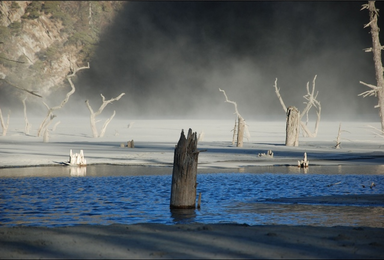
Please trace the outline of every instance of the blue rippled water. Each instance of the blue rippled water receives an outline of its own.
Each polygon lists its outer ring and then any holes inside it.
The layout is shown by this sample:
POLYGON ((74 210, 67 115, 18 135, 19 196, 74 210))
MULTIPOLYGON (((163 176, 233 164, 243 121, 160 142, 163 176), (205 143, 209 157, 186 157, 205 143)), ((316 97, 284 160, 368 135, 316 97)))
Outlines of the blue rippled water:
POLYGON ((299 198, 319 196, 362 194, 384 194, 384 175, 376 174, 310 174, 288 173, 237 173, 226 173, 198 174, 197 193, 202 193, 201 209, 172 211, 169 208, 171 181, 171 174, 135 176, 130 175, 120 176, 100 176, 70 177, 72 176, 14 177, 0 178, 0 225, 5 226, 23 225, 34 226, 63 226, 83 224, 99 224, 106 225, 116 223, 124 224, 145 223, 161 223, 168 224, 198 222, 203 223, 236 223, 254 225, 276 224, 333 226, 338 225, 384 227, 384 204, 372 205, 337 204, 299 203, 279 203, 269 201, 281 198, 299 198), (376 184, 373 188, 369 187, 372 182, 376 184))

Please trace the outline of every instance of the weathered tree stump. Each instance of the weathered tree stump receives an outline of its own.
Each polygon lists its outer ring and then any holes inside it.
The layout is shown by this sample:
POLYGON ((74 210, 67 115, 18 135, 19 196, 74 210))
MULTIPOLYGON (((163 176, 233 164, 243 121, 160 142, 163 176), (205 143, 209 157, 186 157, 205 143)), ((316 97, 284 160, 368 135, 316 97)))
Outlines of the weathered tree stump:
POLYGON ((245 122, 243 118, 242 117, 238 117, 238 128, 237 143, 237 147, 243 147, 243 142, 245 126, 245 122))
POLYGON ((195 208, 196 204, 197 170, 199 152, 197 149, 197 132, 192 133, 192 129, 189 129, 187 138, 185 138, 184 131, 182 130, 180 138, 174 152, 174 160, 172 177, 172 181, 170 205, 170 209, 188 209, 195 208))
POLYGON ((130 148, 134 148, 134 140, 129 141, 127 143, 127 147, 130 148))
POLYGON ((309 166, 309 162, 307 158, 307 154, 305 151, 303 160, 299 161, 298 162, 298 167, 303 168, 307 168, 309 166))
POLYGON ((288 146, 297 146, 299 145, 299 141, 300 119, 300 113, 296 107, 292 106, 291 106, 287 108, 287 112, 286 131, 286 138, 285 145, 288 146))

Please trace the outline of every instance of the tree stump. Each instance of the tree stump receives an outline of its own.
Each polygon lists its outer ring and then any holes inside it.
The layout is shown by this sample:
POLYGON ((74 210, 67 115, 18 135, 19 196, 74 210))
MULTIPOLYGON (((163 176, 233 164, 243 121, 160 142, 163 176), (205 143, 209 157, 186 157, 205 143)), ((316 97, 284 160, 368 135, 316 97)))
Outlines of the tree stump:
POLYGON ((243 118, 242 117, 238 117, 238 128, 237 143, 237 147, 243 147, 243 142, 245 126, 245 122, 243 118))
POLYGON ((296 107, 292 106, 291 106, 287 108, 287 112, 286 131, 286 138, 285 145, 288 146, 298 146, 299 142, 298 137, 299 139, 300 121, 300 113, 296 107))
POLYGON ((182 130, 180 138, 174 152, 174 160, 172 177, 172 181, 170 205, 170 209, 188 209, 195 208, 196 200, 197 174, 198 156, 199 152, 197 149, 197 133, 192 133, 192 129, 189 129, 187 138, 185 138, 184 131, 182 130))
POLYGON ((134 148, 134 140, 129 141, 127 143, 127 147, 130 148, 134 148))

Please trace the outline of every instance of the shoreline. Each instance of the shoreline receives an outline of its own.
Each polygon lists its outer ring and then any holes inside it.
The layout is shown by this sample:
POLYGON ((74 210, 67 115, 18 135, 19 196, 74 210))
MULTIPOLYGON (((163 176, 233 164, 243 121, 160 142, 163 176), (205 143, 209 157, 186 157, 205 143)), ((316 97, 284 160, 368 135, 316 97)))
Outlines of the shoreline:
POLYGON ((183 258, 194 259, 273 259, 280 258, 311 259, 322 259, 326 258, 345 259, 357 258, 361 259, 382 258, 384 243, 384 228, 350 227, 338 226, 332 227, 294 226, 281 225, 253 226, 234 224, 205 224, 195 223, 189 224, 166 225, 162 224, 135 224, 131 225, 113 224, 108 226, 92 225, 83 225, 68 227, 49 228, 45 227, 0 227, 0 258, 7 259, 39 258, 74 259, 84 258, 113 259, 119 258, 132 259, 179 259, 183 258))

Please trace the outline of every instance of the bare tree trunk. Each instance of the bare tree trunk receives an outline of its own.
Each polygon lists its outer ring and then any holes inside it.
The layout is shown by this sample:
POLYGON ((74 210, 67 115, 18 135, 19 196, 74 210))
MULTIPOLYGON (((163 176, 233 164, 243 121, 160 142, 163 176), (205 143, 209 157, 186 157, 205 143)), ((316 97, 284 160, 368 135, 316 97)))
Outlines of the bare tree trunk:
POLYGON ((296 107, 289 106, 287 109, 286 131, 286 138, 285 145, 288 146, 298 146, 299 142, 298 137, 299 137, 300 123, 300 113, 296 107))
POLYGON ((238 123, 238 119, 236 120, 235 118, 235 122, 233 132, 232 145, 236 144, 235 143, 236 138, 237 134, 237 130, 238 126, 237 128, 238 123))
POLYGON ((39 127, 37 134, 37 136, 40 136, 42 132, 46 129, 48 125, 53 118, 52 115, 53 115, 53 111, 60 109, 67 103, 70 97, 75 91, 75 87, 71 79, 71 78, 75 76, 77 72, 83 69, 87 69, 90 68, 89 64, 89 62, 87 66, 75 69, 74 69, 73 73, 67 76, 67 80, 68 80, 71 86, 71 91, 68 92, 65 99, 59 105, 55 107, 51 107, 51 108, 45 103, 43 102, 46 106, 48 108, 48 112, 46 117, 39 127))
MULTIPOLYGON (((317 100, 318 92, 315 93, 315 81, 317 77, 317 75, 314 76, 312 89, 310 92, 309 86, 309 82, 308 82, 306 87, 307 91, 307 93, 304 97, 307 101, 303 103, 307 105, 306 106, 303 111, 303 112, 300 113, 299 124, 299 128, 301 125, 301 128, 303 132, 303 136, 315 137, 317 136, 319 124, 321 116, 321 105, 319 101, 317 100), (316 110, 317 115, 317 119, 315 124, 315 128, 313 133, 309 130, 307 126, 308 120, 308 115, 309 111, 313 106, 316 110), (306 123, 301 122, 303 115, 307 115, 307 119, 306 123)), ((275 92, 279 100, 282 107, 287 114, 287 109, 285 104, 280 94, 280 90, 277 86, 277 78, 274 85, 275 91, 275 92)))
MULTIPOLYGON (((235 109, 235 114, 236 114, 238 119, 237 138, 237 147, 242 147, 243 145, 243 140, 245 127, 245 121, 238 111, 237 107, 237 103, 233 101, 230 101, 227 96, 225 91, 219 88, 220 91, 223 92, 224 95, 226 99, 226 102, 231 103, 234 105, 235 109), (242 146, 239 146, 240 145, 242 146)), ((236 127, 236 122, 235 124, 235 129, 236 127)), ((233 141, 232 143, 234 143, 234 138, 233 141)), ((249 135, 249 132, 248 133, 249 135)))
POLYGON ((245 126, 245 122, 243 118, 241 117, 239 117, 238 120, 238 128, 237 143, 237 147, 243 147, 243 142, 245 126))
POLYGON ((197 173, 198 159, 199 152, 197 149, 197 133, 192 133, 192 129, 189 129, 187 138, 185 138, 184 131, 182 130, 180 138, 174 152, 174 160, 172 177, 172 181, 170 205, 170 209, 182 209, 195 208, 196 202, 197 173))
POLYGON ((10 113, 9 111, 8 113, 7 120, 8 121, 4 122, 3 116, 0 108, 0 120, 3 132, 2 130, 2 136, 6 136, 9 125, 10 113))
POLYGON ((115 110, 112 115, 109 119, 107 119, 103 125, 102 129, 101 130, 100 137, 103 137, 105 133, 106 129, 108 125, 114 117, 116 113, 115 110))
POLYGON ((365 9, 369 9, 370 22, 363 27, 365 28, 369 26, 371 27, 372 47, 365 51, 373 51, 373 58, 375 70, 376 78, 377 85, 375 86, 361 82, 360 83, 372 88, 372 90, 367 91, 360 94, 359 96, 368 96, 377 95, 378 103, 374 108, 379 108, 379 114, 381 121, 381 126, 383 134, 384 132, 384 85, 383 68, 381 54, 382 47, 379 38, 379 33, 380 29, 378 26, 378 14, 379 10, 375 6, 375 1, 368 1, 368 4, 363 5, 361 10, 365 9))
POLYGON ((90 105, 88 100, 85 101, 86 104, 90 112, 90 121, 93 134, 94 139, 95 138, 99 137, 103 137, 105 132, 108 125, 115 115, 115 110, 112 116, 105 122, 101 130, 101 134, 99 136, 98 131, 96 125, 96 119, 95 121, 96 116, 100 115, 106 106, 111 102, 119 100, 125 93, 121 93, 118 97, 110 99, 111 100, 105 100, 105 98, 101 93, 102 100, 102 104, 99 108, 95 113, 90 105))
POLYGON ((285 113, 287 112, 287 108, 280 94, 280 90, 277 86, 277 78, 276 78, 274 86, 275 90, 275 92, 279 100, 283 110, 284 110, 284 114, 285 113))
POLYGON ((28 121, 27 114, 26 101, 27 97, 26 97, 22 100, 24 109, 25 129, 25 134, 28 135, 30 131, 31 126, 28 121))
POLYGON ((321 105, 319 101, 317 99, 318 93, 317 91, 315 95, 315 83, 317 76, 316 74, 315 76, 312 85, 312 91, 310 91, 309 86, 309 82, 307 82, 307 87, 306 85, 307 93, 304 97, 307 101, 308 102, 303 102, 308 106, 306 106, 301 114, 301 116, 300 121, 305 114, 307 117, 307 124, 308 122, 308 116, 309 110, 313 107, 315 107, 317 116, 317 119, 315 125, 315 129, 313 133, 309 131, 309 129, 302 123, 301 125, 306 135, 310 137, 315 137, 317 136, 318 128, 321 116, 321 105))
POLYGON ((57 121, 59 122, 56 122, 52 129, 52 131, 55 131, 57 127, 61 122, 62 121, 57 121))

